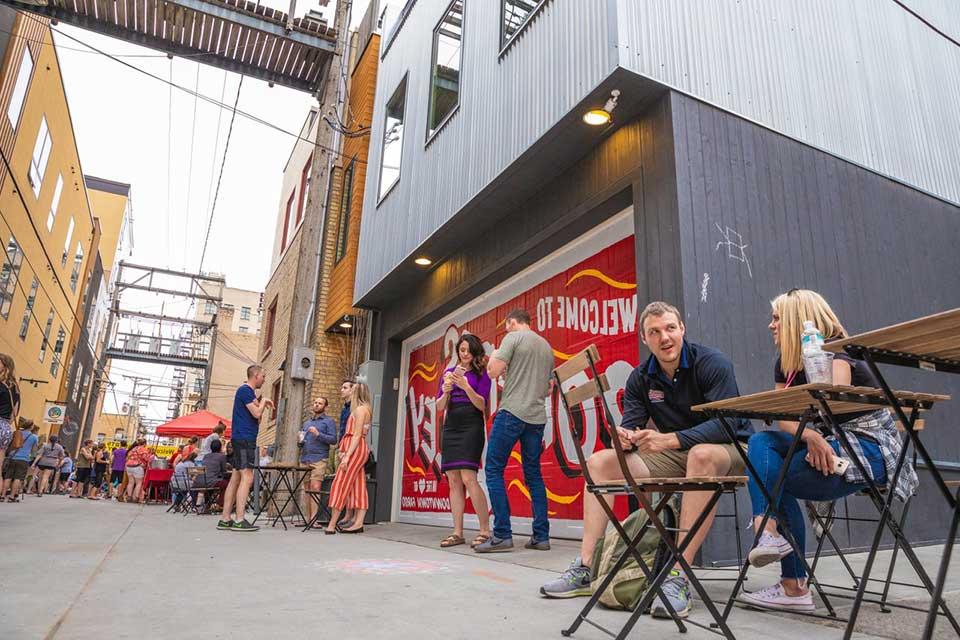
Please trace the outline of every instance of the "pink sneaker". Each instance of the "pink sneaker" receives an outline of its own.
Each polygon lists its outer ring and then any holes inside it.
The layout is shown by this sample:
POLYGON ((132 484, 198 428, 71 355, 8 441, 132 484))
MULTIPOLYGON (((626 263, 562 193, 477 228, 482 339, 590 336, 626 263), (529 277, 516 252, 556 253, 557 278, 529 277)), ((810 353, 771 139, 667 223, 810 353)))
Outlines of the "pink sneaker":
POLYGON ((737 600, 746 606, 762 609, 801 612, 812 612, 816 610, 810 590, 805 594, 800 596, 790 596, 786 594, 781 583, 776 584, 754 592, 741 592, 738 596, 737 600))

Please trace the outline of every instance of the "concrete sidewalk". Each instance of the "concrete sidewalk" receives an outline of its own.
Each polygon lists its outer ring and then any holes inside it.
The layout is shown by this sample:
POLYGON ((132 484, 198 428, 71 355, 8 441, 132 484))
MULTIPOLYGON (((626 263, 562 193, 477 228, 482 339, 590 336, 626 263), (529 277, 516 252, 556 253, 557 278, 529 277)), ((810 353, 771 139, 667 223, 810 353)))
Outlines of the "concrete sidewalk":
MULTIPOLYGON (((447 532, 437 528, 392 524, 368 527, 365 535, 324 536, 321 532, 271 529, 245 534, 216 531, 214 518, 167 514, 164 507, 71 500, 54 495, 0 506, 0 526, 6 545, 0 560, 0 635, 4 639, 67 638, 300 638, 321 636, 348 639, 559 638, 586 600, 548 601, 537 596, 538 585, 565 568, 576 552, 576 543, 556 540, 552 552, 521 551, 479 557, 464 546, 440 551, 437 543, 447 532)), ((841 623, 754 612, 736 608, 729 622, 739 640, 841 638, 841 623)), ((905 611, 882 615, 874 604, 862 611, 859 638, 919 638, 923 615, 905 611)), ((694 627, 681 637, 671 622, 643 618, 630 637, 702 639, 718 637, 694 627)), ((822 581, 849 584, 838 562, 828 559, 818 572, 822 581)), ((776 570, 751 571, 751 589, 775 582, 776 570)), ((920 549, 921 560, 933 573, 942 552, 938 546, 920 549)), ((960 574, 954 570, 947 598, 960 612, 960 574)), ((600 610, 596 618, 617 630, 627 614, 600 610)), ((923 601, 922 592, 894 586, 894 599, 923 601)), ((599 640, 606 635, 584 624, 575 638, 599 640)), ((719 599, 729 592, 730 583, 710 582, 710 594, 719 599)), ((905 562, 897 564, 899 580, 916 581, 905 562)), ((943 619, 937 628, 937 638, 956 637, 943 619)), ((703 605, 697 603, 692 619, 708 622, 703 605)), ((848 603, 835 599, 839 615, 844 615, 848 603)))

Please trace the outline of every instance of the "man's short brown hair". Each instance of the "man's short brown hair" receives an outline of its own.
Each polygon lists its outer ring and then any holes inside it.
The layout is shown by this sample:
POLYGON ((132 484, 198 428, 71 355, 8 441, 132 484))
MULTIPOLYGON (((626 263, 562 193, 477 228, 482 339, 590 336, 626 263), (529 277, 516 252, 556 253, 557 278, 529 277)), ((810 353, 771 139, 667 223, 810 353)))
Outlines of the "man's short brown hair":
POLYGON ((660 317, 668 313, 674 314, 678 321, 682 324, 682 317, 678 309, 674 306, 666 302, 660 301, 655 301, 648 304, 644 309, 640 316, 640 323, 641 333, 645 333, 645 321, 649 316, 660 317))
POLYGON ((248 380, 255 376, 259 372, 263 371, 263 367, 259 364, 255 364, 248 366, 247 371, 246 370, 248 380))
POLYGON ((517 308, 509 312, 506 317, 506 321, 514 320, 522 324, 529 325, 531 324, 531 316, 525 309, 517 308))

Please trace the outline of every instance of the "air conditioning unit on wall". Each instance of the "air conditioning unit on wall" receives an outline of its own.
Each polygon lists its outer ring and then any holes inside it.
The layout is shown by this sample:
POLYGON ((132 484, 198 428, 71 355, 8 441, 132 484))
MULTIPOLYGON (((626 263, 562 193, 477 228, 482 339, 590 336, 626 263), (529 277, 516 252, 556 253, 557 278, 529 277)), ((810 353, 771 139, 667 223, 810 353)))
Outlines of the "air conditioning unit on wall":
POLYGON ((302 380, 312 380, 314 375, 315 355, 314 350, 308 347, 299 347, 294 350, 292 365, 290 369, 290 374, 293 379, 302 380))

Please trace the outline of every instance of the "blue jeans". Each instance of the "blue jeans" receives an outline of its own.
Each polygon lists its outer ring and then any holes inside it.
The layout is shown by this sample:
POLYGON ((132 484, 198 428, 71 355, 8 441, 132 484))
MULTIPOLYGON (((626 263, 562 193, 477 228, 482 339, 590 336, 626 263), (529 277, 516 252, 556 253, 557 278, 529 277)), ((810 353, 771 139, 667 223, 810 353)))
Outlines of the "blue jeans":
POLYGON ((524 477, 531 495, 533 515, 533 537, 537 542, 549 540, 549 527, 546 492, 541 472, 540 460, 543 449, 544 424, 529 424, 506 411, 500 410, 496 414, 488 441, 485 468, 486 481, 494 517, 493 535, 499 539, 512 539, 510 508, 503 475, 511 453, 518 440, 520 441, 524 477))
MULTIPOLYGON (((778 528, 781 532, 786 525, 800 549, 805 549, 805 517, 798 500, 831 501, 855 493, 865 488, 867 484, 847 482, 842 475, 832 474, 825 476, 806 461, 807 447, 802 441, 798 446, 786 475, 785 485, 777 506, 788 522, 778 522, 778 528)), ((767 490, 771 492, 775 486, 784 463, 793 435, 782 431, 771 430, 756 433, 750 438, 748 446, 748 457, 767 490)), ((879 486, 886 481, 886 472, 879 446, 868 438, 859 438, 861 446, 873 472, 873 477, 879 486)), ((795 552, 781 560, 781 575, 785 578, 801 579, 807 576, 803 563, 795 552)), ((748 484, 754 517, 762 517, 769 504, 752 476, 748 484)), ((839 443, 831 440, 830 445, 839 453, 839 443)))

